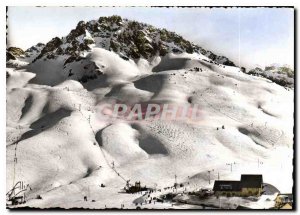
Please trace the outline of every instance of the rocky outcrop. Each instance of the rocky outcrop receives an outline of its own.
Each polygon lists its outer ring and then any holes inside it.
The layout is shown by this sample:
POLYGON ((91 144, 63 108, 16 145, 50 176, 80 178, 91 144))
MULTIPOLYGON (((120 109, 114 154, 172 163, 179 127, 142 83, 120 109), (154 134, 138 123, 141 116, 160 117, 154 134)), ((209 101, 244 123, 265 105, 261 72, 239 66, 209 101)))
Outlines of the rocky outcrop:
POLYGON ((218 56, 210 51, 206 51, 206 52, 207 53, 203 54, 212 60, 220 64, 231 66, 236 66, 235 64, 226 57, 224 56, 218 56))
POLYGON ((294 86, 294 71, 290 68, 286 66, 278 66, 280 67, 274 66, 266 66, 265 69, 262 69, 258 67, 255 68, 250 70, 249 72, 246 72, 247 74, 257 76, 263 77, 268 79, 282 86, 287 87, 293 88, 294 86))
POLYGON ((21 48, 15 47, 9 47, 6 51, 6 61, 12 60, 16 60, 17 58, 25 55, 25 53, 21 48))
POLYGON ((18 57, 25 54, 25 53, 21 48, 15 47, 9 47, 7 50, 8 52, 17 57, 18 57))

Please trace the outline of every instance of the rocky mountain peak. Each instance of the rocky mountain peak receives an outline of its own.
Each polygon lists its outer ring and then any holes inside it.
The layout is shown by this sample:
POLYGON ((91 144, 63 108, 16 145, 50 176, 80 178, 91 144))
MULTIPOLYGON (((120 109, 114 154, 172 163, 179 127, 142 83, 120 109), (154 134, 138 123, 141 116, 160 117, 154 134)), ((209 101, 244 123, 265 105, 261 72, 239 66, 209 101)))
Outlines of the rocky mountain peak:
POLYGON ((160 29, 148 24, 143 23, 132 20, 124 19, 116 15, 101 18, 93 20, 87 22, 83 21, 78 22, 77 26, 66 36, 61 38, 55 37, 45 44, 39 43, 31 47, 25 51, 15 47, 10 47, 7 51, 7 60, 15 60, 18 58, 26 58, 26 62, 31 63, 42 58, 49 59, 54 59, 60 55, 64 55, 69 56, 65 63, 69 63, 82 58, 94 47, 103 48, 116 53, 122 58, 126 60, 143 58, 149 61, 152 57, 159 56, 163 56, 169 53, 199 53, 218 63, 226 65, 235 66, 235 64, 227 58, 223 56, 219 56, 185 39, 180 35, 165 29, 160 29))
POLYGON ((50 58, 54 58, 53 51, 57 49, 62 44, 62 40, 60 38, 56 37, 54 38, 46 44, 37 57, 33 62, 47 54, 47 57, 50 58))
POLYGON ((81 36, 79 35, 85 34, 86 28, 86 23, 84 21, 80 21, 77 25, 75 29, 71 30, 71 31, 66 37, 66 42, 71 43, 75 38, 81 36))
POLYGON ((165 29, 160 29, 145 23, 123 19, 119 16, 113 15, 115 16, 101 17, 97 20, 92 20, 88 22, 80 21, 77 25, 75 29, 71 30, 69 34, 61 39, 57 37, 48 42, 36 59, 36 60, 44 57, 51 59, 58 55, 69 55, 71 59, 75 59, 81 56, 84 56, 84 53, 90 51, 92 46, 91 45, 109 50, 115 52, 124 59, 135 59, 142 58, 149 59, 158 55, 163 56, 170 52, 175 53, 184 53, 182 52, 192 53, 196 52, 204 55, 217 62, 226 65, 234 66, 234 63, 227 58, 222 56, 218 56, 187 40, 174 32, 169 31, 165 29))

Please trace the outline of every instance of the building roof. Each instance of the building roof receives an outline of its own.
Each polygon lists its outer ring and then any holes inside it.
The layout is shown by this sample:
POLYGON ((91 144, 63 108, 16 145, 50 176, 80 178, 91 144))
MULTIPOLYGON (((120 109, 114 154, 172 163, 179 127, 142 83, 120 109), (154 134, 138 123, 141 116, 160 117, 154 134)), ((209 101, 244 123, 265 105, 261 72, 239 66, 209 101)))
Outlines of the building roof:
POLYGON ((246 188, 260 188, 262 186, 263 180, 262 175, 241 175, 241 187, 246 188))
POLYGON ((241 191, 240 181, 228 181, 220 180, 216 180, 214 184, 213 191, 241 191))
POLYGON ((241 180, 239 181, 234 181, 220 180, 216 180, 214 184, 213 191, 241 191, 242 188, 261 188, 263 181, 262 175, 241 175, 241 180))

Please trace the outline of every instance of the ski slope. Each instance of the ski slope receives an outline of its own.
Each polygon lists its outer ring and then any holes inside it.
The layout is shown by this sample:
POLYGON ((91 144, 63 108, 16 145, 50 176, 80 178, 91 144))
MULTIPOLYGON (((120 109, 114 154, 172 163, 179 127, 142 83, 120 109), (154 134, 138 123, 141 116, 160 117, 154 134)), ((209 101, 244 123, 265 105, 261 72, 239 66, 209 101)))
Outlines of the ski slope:
MULTIPOLYGON (((91 208, 120 208, 122 203, 127 208, 136 208, 135 200, 140 198, 141 194, 128 194, 121 192, 128 179, 132 183, 140 180, 143 185, 159 189, 173 185, 175 174, 179 183, 185 183, 188 190, 195 190, 205 187, 211 188, 218 175, 220 179, 238 180, 241 174, 263 174, 264 182, 271 184, 283 192, 292 192, 293 154, 293 120, 294 95, 292 90, 288 90, 266 79, 245 74, 235 67, 209 62, 205 56, 200 54, 168 54, 164 57, 158 56, 148 61, 142 58, 138 61, 125 60, 113 52, 100 48, 94 47, 83 60, 70 63, 64 68, 63 63, 66 57, 62 56, 52 60, 39 60, 31 64, 17 68, 6 68, 9 75, 7 82, 7 192, 18 181, 23 181, 32 188, 26 192, 27 203, 23 206, 48 208, 53 207, 72 208, 76 207, 91 208), (202 116, 200 121, 182 120, 165 121, 159 120, 128 121, 122 120, 103 120, 98 116, 97 107, 111 101, 119 101, 132 104, 138 103, 199 104, 202 116), (73 77, 79 77, 87 73, 82 67, 95 64, 103 72, 96 79, 81 83, 73 77), (208 178, 208 171, 212 171, 210 185, 208 178), (71 70, 74 74, 71 78, 66 71, 71 70), (39 194, 43 199, 36 199, 39 194), (89 201, 83 200, 86 195, 89 201), (201 68, 198 72, 194 67, 201 68), (99 187, 103 183, 106 187, 99 187)), ((172 206, 166 202, 143 206, 150 208, 193 207, 188 205, 172 206)))

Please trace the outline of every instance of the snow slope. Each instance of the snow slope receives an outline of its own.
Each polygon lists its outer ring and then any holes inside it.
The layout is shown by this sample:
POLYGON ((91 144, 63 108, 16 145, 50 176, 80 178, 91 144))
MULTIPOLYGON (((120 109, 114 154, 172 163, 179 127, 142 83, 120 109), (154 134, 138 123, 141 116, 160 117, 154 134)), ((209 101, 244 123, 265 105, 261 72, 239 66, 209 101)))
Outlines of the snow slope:
MULTIPOLYGON (((138 181, 149 187, 160 189, 173 186, 175 174, 178 182, 185 184, 188 190, 196 190, 205 187, 212 187, 219 174, 220 179, 238 180, 241 174, 263 174, 263 180, 283 192, 291 192, 293 185, 292 175, 293 143, 293 104, 294 92, 269 81, 265 78, 250 76, 241 72, 239 68, 216 63, 199 53, 190 54, 186 53, 177 54, 171 53, 146 60, 125 60, 117 54, 98 47, 92 47, 83 59, 63 65, 67 57, 63 55, 45 61, 40 59, 24 68, 8 68, 7 89, 7 192, 18 181, 23 181, 32 188, 26 191, 27 202, 23 206, 47 208, 51 207, 120 208, 122 203, 127 208, 136 208, 136 201, 142 194, 127 194, 121 191, 129 179, 131 184, 138 181), (184 120, 171 121, 155 120, 130 121, 120 120, 104 120, 99 117, 97 110, 99 105, 115 101, 133 104, 140 103, 198 104, 202 115, 200 121, 184 120), (96 73, 96 76, 83 81, 82 76, 96 73), (212 170, 210 184, 208 178, 208 170, 212 170), (89 201, 83 200, 86 195, 89 201), (230 166, 232 162, 232 172, 230 166)), ((173 206, 167 202, 140 206, 151 208, 193 208, 190 205, 173 206)))

